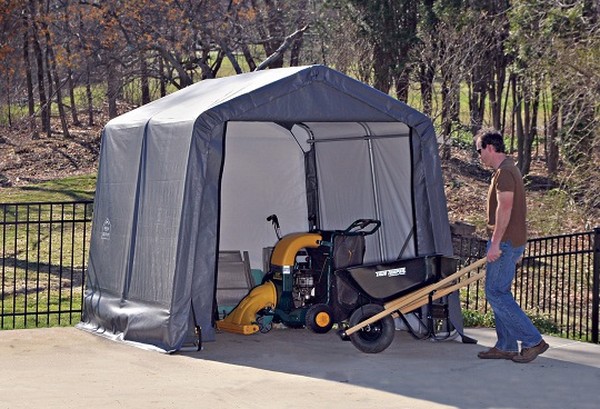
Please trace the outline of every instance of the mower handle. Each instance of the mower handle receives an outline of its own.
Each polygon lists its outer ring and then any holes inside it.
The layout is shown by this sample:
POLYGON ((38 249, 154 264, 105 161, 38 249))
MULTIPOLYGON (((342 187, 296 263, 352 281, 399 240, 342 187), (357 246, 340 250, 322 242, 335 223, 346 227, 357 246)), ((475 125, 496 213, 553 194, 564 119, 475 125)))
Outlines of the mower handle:
POLYGON ((379 229, 381 225, 381 221, 374 219, 358 219, 353 222, 349 227, 344 230, 342 234, 358 234, 364 236, 370 235, 374 233, 379 229), (366 230, 367 227, 373 225, 370 230, 366 230))
POLYGON ((275 231, 276 235, 278 239, 281 239, 280 228, 280 227, 277 215, 276 214, 272 214, 265 219, 270 222, 271 222, 275 231))

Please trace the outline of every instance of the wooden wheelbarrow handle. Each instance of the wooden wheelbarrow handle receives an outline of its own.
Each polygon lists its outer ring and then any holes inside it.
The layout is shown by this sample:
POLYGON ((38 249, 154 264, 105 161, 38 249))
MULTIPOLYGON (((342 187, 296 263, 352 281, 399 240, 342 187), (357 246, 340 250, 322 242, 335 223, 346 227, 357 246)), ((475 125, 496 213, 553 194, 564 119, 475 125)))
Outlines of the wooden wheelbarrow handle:
POLYGON ((484 266, 486 262, 486 258, 482 258, 445 278, 435 283, 429 285, 384 304, 384 310, 342 332, 341 336, 346 337, 379 320, 384 317, 397 311, 403 313, 407 313, 426 304, 429 300, 429 294, 433 294, 433 300, 438 299, 471 283, 483 277, 485 272, 481 272, 473 276, 454 284, 453 282, 469 272, 484 266))

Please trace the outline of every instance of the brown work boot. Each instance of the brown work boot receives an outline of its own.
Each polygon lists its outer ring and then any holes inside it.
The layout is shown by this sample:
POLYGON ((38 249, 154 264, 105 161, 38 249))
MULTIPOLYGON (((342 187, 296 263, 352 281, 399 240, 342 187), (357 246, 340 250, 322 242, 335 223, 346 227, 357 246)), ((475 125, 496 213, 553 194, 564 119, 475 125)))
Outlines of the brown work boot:
POLYGON ((532 361, 539 355, 545 352, 550 346, 543 340, 535 346, 528 348, 522 348, 521 353, 511 358, 513 361, 519 363, 527 363, 532 361))
POLYGON ((488 350, 479 352, 477 355, 480 359, 505 359, 510 360, 517 356, 517 352, 504 351, 499 349, 495 347, 493 347, 488 350))

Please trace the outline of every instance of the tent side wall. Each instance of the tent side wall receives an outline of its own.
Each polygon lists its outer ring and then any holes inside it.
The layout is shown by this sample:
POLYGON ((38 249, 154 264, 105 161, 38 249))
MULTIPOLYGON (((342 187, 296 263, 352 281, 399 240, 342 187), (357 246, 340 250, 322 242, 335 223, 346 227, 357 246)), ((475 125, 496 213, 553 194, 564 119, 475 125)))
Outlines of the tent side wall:
MULTIPOLYGON (((346 132, 349 136, 340 138, 335 134, 331 137, 321 136, 318 128, 314 133, 317 137, 314 143, 316 153, 319 191, 320 227, 326 229, 343 229, 356 219, 375 218, 382 222, 381 228, 373 235, 367 237, 367 250, 364 261, 368 263, 389 261, 397 259, 402 251, 404 257, 414 256, 416 248, 412 232, 414 223, 411 152, 409 127, 400 122, 366 122, 354 124, 354 131, 335 122, 331 125, 341 128, 341 133, 346 132)), ((310 123, 310 126, 317 128, 319 124, 310 123)))
POLYGON ((263 251, 264 247, 273 247, 277 240, 272 224, 265 219, 270 215, 275 213, 280 220, 282 234, 308 230, 304 159, 303 149, 289 130, 272 122, 241 122, 229 121, 227 125, 224 154, 224 164, 220 187, 220 202, 219 251, 248 251, 251 269, 264 269, 263 251), (248 235, 243 232, 251 233, 252 240, 248 240, 248 235))
POLYGON ((176 273, 178 278, 174 291, 172 315, 177 319, 180 338, 176 344, 180 346, 190 335, 193 328, 185 327, 191 320, 202 332, 203 341, 213 341, 215 336, 213 325, 213 304, 215 299, 216 281, 219 204, 219 182, 223 163, 224 135, 227 125, 221 121, 209 127, 199 119, 194 126, 187 170, 179 236, 176 273))
MULTIPOLYGON (((105 128, 102 146, 102 158, 99 171, 90 256, 89 274, 82 327, 94 331, 111 331, 114 337, 134 342, 148 343, 166 351, 177 349, 182 329, 187 327, 187 317, 182 324, 177 318, 188 314, 173 314, 172 300, 182 300, 187 296, 173 293, 179 279, 176 275, 176 260, 184 182, 192 125, 181 122, 153 124, 140 122, 137 127, 110 124, 105 128), (185 160, 170 160, 181 157, 185 160)), ((187 301, 191 297, 188 284, 187 301)), ((189 300, 184 306, 189 312, 189 300)))

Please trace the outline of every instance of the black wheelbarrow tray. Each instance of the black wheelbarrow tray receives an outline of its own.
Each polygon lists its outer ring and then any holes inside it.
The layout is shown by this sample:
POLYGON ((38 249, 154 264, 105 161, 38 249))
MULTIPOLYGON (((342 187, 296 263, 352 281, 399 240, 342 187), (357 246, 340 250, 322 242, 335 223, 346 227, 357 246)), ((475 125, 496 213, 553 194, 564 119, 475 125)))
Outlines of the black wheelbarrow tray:
MULTIPOLYGON (((349 339, 356 348, 366 353, 377 353, 387 349, 393 340, 395 329, 394 318, 411 312, 431 302, 439 299, 483 277, 486 271, 480 271, 468 277, 461 279, 466 274, 485 265, 486 259, 481 259, 451 274, 446 274, 451 266, 451 260, 443 256, 434 256, 405 261, 401 260, 395 263, 375 266, 362 266, 348 269, 346 273, 352 280, 373 302, 359 307, 350 315, 349 327, 338 332, 342 339, 349 339), (411 264, 421 263, 420 272, 411 280, 411 264)), ((456 270, 455 263, 452 271, 456 270)))

